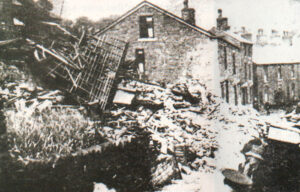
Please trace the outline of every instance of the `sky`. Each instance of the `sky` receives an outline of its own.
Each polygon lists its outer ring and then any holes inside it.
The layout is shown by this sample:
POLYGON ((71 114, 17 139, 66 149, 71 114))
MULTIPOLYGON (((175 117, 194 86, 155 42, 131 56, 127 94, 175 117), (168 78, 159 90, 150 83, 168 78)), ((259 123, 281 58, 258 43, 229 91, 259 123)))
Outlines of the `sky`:
MULTIPOLYGON (((231 25, 232 29, 240 29, 241 26, 245 26, 250 32, 256 32, 258 28, 264 28, 264 31, 271 31, 271 29, 275 29, 279 31, 286 30, 300 30, 300 0, 189 0, 189 5, 196 9, 196 21, 197 25, 206 29, 210 29, 215 26, 217 14, 217 9, 223 9, 223 15, 229 18, 229 25, 231 25)), ((113 15, 122 15, 143 0, 65 0, 62 17, 65 18, 74 20, 81 16, 85 16, 95 21, 113 15)), ((179 16, 181 15, 181 10, 183 7, 183 0, 148 0, 151 2, 179 16)), ((61 4, 62 0, 53 0, 55 7, 55 12, 60 13, 61 4)))

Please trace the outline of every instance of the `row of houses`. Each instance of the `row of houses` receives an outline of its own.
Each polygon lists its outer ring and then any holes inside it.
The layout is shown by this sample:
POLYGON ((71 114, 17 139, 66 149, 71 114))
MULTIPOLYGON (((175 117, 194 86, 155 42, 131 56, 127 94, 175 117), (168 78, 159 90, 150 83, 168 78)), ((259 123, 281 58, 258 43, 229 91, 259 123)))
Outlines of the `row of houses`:
POLYGON ((222 10, 218 11, 219 15, 217 19, 217 27, 208 31, 196 25, 195 20, 195 9, 189 7, 187 0, 183 2, 182 16, 179 17, 147 1, 144 1, 126 13, 109 26, 97 33, 98 36, 107 35, 114 36, 125 40, 130 43, 126 60, 135 61, 136 65, 137 71, 141 80, 148 81, 164 82, 164 83, 180 81, 185 78, 195 78, 203 80, 207 87, 216 94, 222 96, 228 103, 243 104, 248 104, 252 103, 253 83, 252 42, 239 36, 229 32, 228 18, 222 16, 222 10))
POLYGON ((110 25, 94 34, 97 36, 112 36, 125 41, 129 43, 126 59, 126 63, 133 63, 138 79, 142 81, 166 83, 180 81, 187 78, 194 78, 201 79, 207 86, 209 90, 223 98, 227 102, 237 105, 241 104, 246 105, 262 106, 267 103, 270 104, 279 104, 299 100, 300 94, 300 90, 298 84, 300 76, 300 61, 296 56, 295 49, 289 45, 289 50, 285 49, 285 56, 283 56, 281 47, 266 47, 264 43, 262 31, 259 31, 259 43, 253 43, 251 39, 251 34, 244 30, 240 33, 235 33, 231 32, 228 22, 228 18, 223 16, 221 8, 218 11, 218 16, 216 19, 216 26, 209 30, 204 29, 196 24, 195 13, 195 9, 189 7, 189 0, 184 0, 181 17, 175 15, 164 9, 147 1, 142 2, 120 17, 110 25))
POLYGON ((136 62, 137 71, 141 73, 140 78, 144 80, 167 82, 172 82, 177 81, 183 78, 195 78, 202 79, 210 90, 223 98, 226 102, 234 104, 251 104, 258 108, 268 105, 279 105, 293 103, 298 101, 300 96, 300 87, 298 82, 300 82, 300 59, 297 53, 297 48, 293 46, 292 37, 288 31, 284 31, 282 39, 276 30, 272 30, 271 38, 273 41, 268 43, 262 29, 259 29, 256 41, 252 41, 252 34, 247 32, 244 27, 240 33, 232 33, 228 22, 228 18, 224 17, 221 9, 217 10, 219 15, 216 19, 216 26, 210 30, 206 30, 202 28, 195 23, 195 9, 188 7, 188 0, 183 1, 182 17, 179 17, 149 2, 144 1, 132 9, 106 28, 98 32, 98 36, 105 35, 111 35, 119 37, 129 42, 129 54, 127 58, 136 62), (282 43, 274 41, 280 39, 282 43))

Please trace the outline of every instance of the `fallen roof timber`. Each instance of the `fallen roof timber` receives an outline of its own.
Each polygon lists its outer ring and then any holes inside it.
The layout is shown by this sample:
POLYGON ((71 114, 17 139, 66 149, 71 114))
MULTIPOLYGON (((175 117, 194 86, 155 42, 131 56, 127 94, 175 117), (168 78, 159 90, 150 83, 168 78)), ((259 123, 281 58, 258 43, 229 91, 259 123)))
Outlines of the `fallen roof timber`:
POLYGON ((47 73, 54 77, 58 76, 68 82, 70 86, 64 88, 73 95, 80 103, 95 104, 99 104, 101 110, 105 109, 108 102, 115 79, 117 73, 120 65, 124 61, 126 54, 128 45, 126 42, 113 38, 105 36, 101 36, 99 37, 94 37, 88 40, 85 46, 78 43, 72 47, 75 49, 68 54, 64 54, 63 49, 61 50, 48 49, 40 45, 36 44, 36 48, 40 55, 46 55, 47 59, 49 57, 53 60, 47 63, 47 73))
POLYGON ((0 41, 0 46, 5 46, 16 42, 20 40, 22 40, 18 38, 16 39, 6 40, 0 41))

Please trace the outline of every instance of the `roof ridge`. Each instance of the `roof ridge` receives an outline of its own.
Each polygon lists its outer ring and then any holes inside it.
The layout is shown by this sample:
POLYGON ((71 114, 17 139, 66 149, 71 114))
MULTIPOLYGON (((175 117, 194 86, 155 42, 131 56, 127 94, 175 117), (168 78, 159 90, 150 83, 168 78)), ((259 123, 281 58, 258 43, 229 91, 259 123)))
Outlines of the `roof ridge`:
POLYGON ((105 32, 120 22, 131 14, 135 12, 139 8, 145 4, 147 4, 152 7, 164 13, 182 23, 188 26, 193 29, 198 31, 210 37, 214 37, 214 34, 208 30, 206 30, 196 25, 192 25, 188 23, 178 16, 156 5, 146 0, 143 0, 142 2, 138 4, 134 7, 121 16, 112 23, 106 27, 102 30, 97 31, 94 35, 100 34, 105 32))

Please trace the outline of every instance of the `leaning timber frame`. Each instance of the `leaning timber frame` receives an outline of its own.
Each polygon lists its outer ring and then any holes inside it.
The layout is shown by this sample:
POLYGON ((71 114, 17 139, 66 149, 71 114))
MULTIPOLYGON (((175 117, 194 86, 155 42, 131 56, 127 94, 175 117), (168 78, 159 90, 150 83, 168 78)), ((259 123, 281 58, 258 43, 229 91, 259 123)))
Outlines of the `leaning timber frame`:
POLYGON ((50 56, 51 60, 49 63, 47 60, 47 71, 49 76, 63 78, 68 84, 64 89, 71 93, 80 103, 91 104, 89 105, 98 104, 101 110, 104 110, 108 102, 111 92, 119 67, 125 58, 128 46, 128 43, 108 36, 100 36, 98 37, 93 37, 88 40, 85 45, 81 45, 81 39, 75 45, 67 56, 65 52, 55 49, 49 49, 45 48, 40 45, 36 45, 37 52, 36 54, 37 60, 41 60, 50 56))

